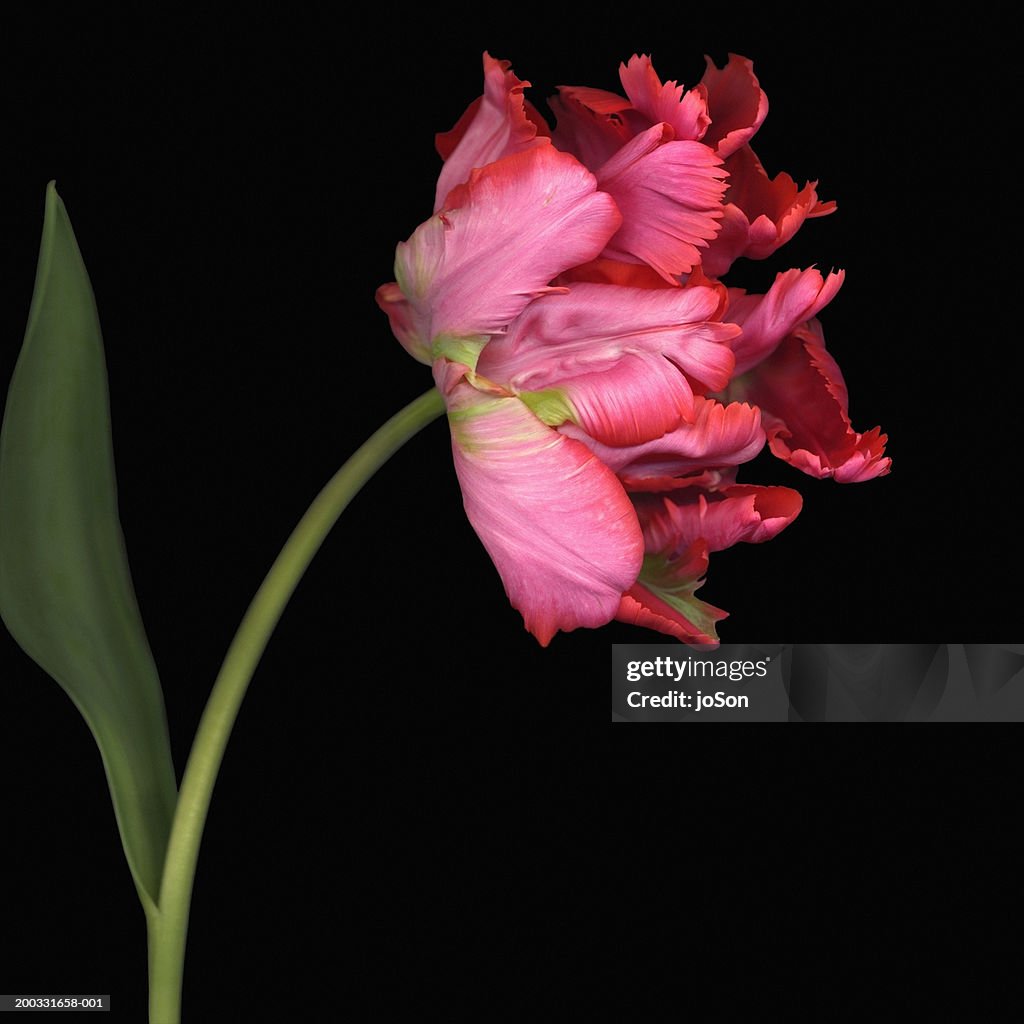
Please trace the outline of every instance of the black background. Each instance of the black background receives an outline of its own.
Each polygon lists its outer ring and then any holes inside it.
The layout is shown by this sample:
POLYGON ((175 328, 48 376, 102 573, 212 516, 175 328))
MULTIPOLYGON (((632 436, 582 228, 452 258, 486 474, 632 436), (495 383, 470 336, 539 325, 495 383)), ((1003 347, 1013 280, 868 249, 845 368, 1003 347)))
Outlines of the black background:
MULTIPOLYGON (((991 596, 990 576, 1014 572, 1020 555, 1009 542, 1017 338, 1005 316, 998 235, 1005 208, 998 160, 1000 25, 984 25, 985 47, 943 35, 940 24, 869 26, 849 15, 822 24, 686 15, 436 10, 413 21, 379 6, 337 25, 278 14, 12 28, 3 65, 1 382, 10 380, 30 300, 46 182, 56 177, 94 284, 106 341, 122 519, 137 593, 164 685, 178 772, 214 675, 247 603, 289 532, 321 485, 372 430, 432 382, 394 340, 372 294, 391 274, 394 246, 429 215, 439 163, 432 142, 480 91, 482 50, 510 59, 538 102, 564 82, 616 89, 618 61, 651 50, 662 78, 699 79, 705 51, 721 64, 730 50, 751 57, 772 107, 754 145, 769 171, 820 180, 819 194, 840 204, 767 262, 741 265, 729 280, 761 291, 789 266, 846 267, 847 284, 823 316, 828 344, 846 373, 855 427, 888 430, 893 475, 860 486, 814 481, 764 456, 740 472, 743 481, 794 485, 806 499, 801 518, 774 542, 715 554, 702 596, 732 613, 719 629, 724 640, 851 641, 995 640, 1013 631, 1018 609, 991 596)), ((380 1000, 395 999, 409 961, 447 946, 432 922, 493 923, 519 863, 536 864, 591 808, 604 741, 610 643, 662 639, 624 626, 558 636, 545 651, 524 631, 463 512, 442 421, 399 452, 344 515, 295 595, 254 680, 220 775, 200 862, 187 967, 186 1007, 201 1021, 344 998, 362 972, 386 964, 380 1000)), ((5 943, 0 991, 112 992, 120 1020, 144 1019, 145 936, 92 739, 69 700, 5 635, 0 636, 0 724, 5 943)), ((684 774, 711 746, 688 739, 672 770, 684 774)))

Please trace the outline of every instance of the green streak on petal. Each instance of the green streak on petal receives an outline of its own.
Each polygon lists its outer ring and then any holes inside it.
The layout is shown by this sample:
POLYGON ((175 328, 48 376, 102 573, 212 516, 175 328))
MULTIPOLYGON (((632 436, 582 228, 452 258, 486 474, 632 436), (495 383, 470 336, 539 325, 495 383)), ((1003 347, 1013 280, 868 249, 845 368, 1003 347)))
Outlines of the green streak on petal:
MULTIPOLYGON (((426 247, 414 244, 411 240, 398 244, 394 269, 396 281, 403 293, 412 301, 421 301, 426 297, 436 272, 436 266, 429 263, 426 258, 426 247), (411 276, 405 272, 405 265, 401 256, 403 252, 411 254, 411 276)), ((439 224, 431 224, 436 218, 425 223, 438 230, 444 230, 439 228, 439 224)))
POLYGON ((476 417, 496 411, 498 407, 508 400, 504 398, 490 398, 456 409, 450 409, 447 414, 450 422, 454 424, 467 421, 476 417))
POLYGON ((517 397, 490 397, 480 393, 480 399, 449 410, 448 415, 453 440, 465 454, 487 458, 517 456, 519 451, 536 453, 538 447, 548 443, 558 443, 561 439, 559 435, 541 426, 533 415, 526 410, 517 397), (501 429, 496 431, 493 427, 482 427, 474 425, 479 418, 488 415, 502 415, 501 429))
POLYGON ((453 440, 464 451, 471 454, 479 451, 481 446, 472 439, 466 428, 466 424, 480 416, 495 412, 506 399, 494 398, 482 398, 480 401, 454 409, 449 409, 447 413, 453 440))
POLYGON ((469 370, 474 371, 482 350, 489 340, 488 336, 471 336, 463 337, 442 334, 434 338, 431 353, 433 359, 446 358, 452 362, 467 366, 469 370))
POLYGON ((405 272, 402 260, 396 257, 393 267, 393 272, 399 288, 406 297, 414 294, 413 287, 413 283, 405 272))
POLYGON ((579 423, 577 412, 565 392, 557 388, 551 388, 533 392, 521 392, 519 397, 543 423, 549 426, 558 426, 568 421, 579 423))
POLYGON ((645 555, 639 577, 638 583, 676 610, 693 625, 717 642, 716 622, 721 618, 721 614, 716 615, 714 608, 696 597, 695 593, 704 583, 704 578, 677 578, 674 574, 672 564, 662 555, 645 555))

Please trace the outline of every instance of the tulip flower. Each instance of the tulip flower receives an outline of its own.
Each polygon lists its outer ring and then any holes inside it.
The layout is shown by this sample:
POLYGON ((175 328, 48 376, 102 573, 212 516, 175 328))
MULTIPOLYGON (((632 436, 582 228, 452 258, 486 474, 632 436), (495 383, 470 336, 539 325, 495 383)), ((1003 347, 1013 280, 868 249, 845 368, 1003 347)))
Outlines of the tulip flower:
POLYGON ((467 515, 498 570, 509 599, 542 645, 560 631, 625 619, 697 644, 715 641, 715 624, 725 613, 696 599, 711 552, 739 541, 766 541, 794 520, 802 504, 796 491, 737 484, 735 472, 764 446, 804 472, 846 481, 887 473, 883 434, 857 434, 850 424, 843 381, 812 324, 841 286, 845 274, 795 269, 780 273, 766 295, 751 295, 718 279, 738 257, 765 258, 790 239, 804 221, 835 209, 818 201, 815 183, 799 189, 786 174, 770 180, 750 146, 769 109, 750 61, 733 54, 721 69, 708 60, 704 78, 692 88, 660 79, 649 57, 635 55, 618 71, 624 94, 566 85, 550 103, 558 121, 552 128, 524 96, 527 85, 503 62, 484 54, 484 92, 436 143, 444 162, 436 185, 434 214, 397 247, 394 281, 376 294, 397 338, 415 358, 430 365, 449 414, 454 462, 467 515))
POLYGON ((574 158, 543 143, 503 157, 471 173, 468 181, 449 191, 444 207, 398 247, 395 284, 382 287, 377 296, 406 348, 423 362, 429 358, 451 422, 454 461, 469 518, 499 570, 509 597, 537 638, 546 645, 557 630, 605 624, 615 616, 622 594, 636 581, 643 555, 642 529, 623 485, 589 445, 610 444, 624 452, 678 429, 700 448, 706 417, 697 417, 695 391, 722 389, 729 381, 735 359, 727 343, 740 329, 720 322, 720 294, 712 288, 645 290, 598 283, 552 289, 547 282, 604 251, 624 220, 612 196, 598 188, 598 179, 574 158))

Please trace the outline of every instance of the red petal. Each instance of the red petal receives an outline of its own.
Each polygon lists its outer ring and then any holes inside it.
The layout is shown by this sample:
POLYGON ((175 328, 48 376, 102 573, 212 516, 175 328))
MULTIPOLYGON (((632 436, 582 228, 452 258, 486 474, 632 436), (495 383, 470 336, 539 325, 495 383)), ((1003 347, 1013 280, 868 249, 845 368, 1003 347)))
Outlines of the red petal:
MULTIPOLYGON (((484 101, 484 97, 480 96, 470 103, 457 122, 448 132, 436 133, 435 138, 435 147, 438 153, 444 161, 448 160, 464 136, 476 117, 484 101)), ((486 84, 486 56, 485 58, 485 86, 486 84)))
POLYGON ((720 228, 719 232, 708 244, 701 257, 701 269, 708 275, 714 278, 722 277, 727 273, 734 261, 744 255, 750 239, 750 224, 744 213, 733 203, 725 202, 722 208, 722 216, 719 222, 720 228))
POLYGON ((859 482, 890 473, 891 460, 883 455, 887 438, 878 427, 864 434, 854 431, 848 414, 848 395, 839 366, 826 350, 819 322, 815 320, 797 329, 782 342, 773 354, 752 373, 747 394, 762 407, 765 427, 773 454, 810 475, 821 478, 832 477, 840 482, 859 482))
POLYGON ((556 118, 556 126, 551 139, 558 149, 571 153, 590 169, 595 170, 601 166, 632 138, 634 131, 622 114, 631 107, 628 101, 611 93, 583 87, 559 86, 559 95, 548 102, 556 118))
POLYGON ((622 598, 616 618, 629 624, 644 626, 675 637, 685 643, 703 645, 719 643, 714 624, 727 617, 727 613, 695 597, 695 593, 703 584, 708 562, 707 546, 698 541, 678 559, 670 563, 662 559, 646 559, 639 580, 622 598))
POLYGON ((705 542, 709 551, 720 551, 741 542, 761 543, 774 537, 797 517, 802 507, 802 498, 798 492, 789 488, 742 485, 728 485, 718 490, 704 490, 693 487, 663 495, 634 495, 634 501, 644 534, 646 551, 674 554, 687 549, 697 540, 705 542))
POLYGON ((628 287, 660 290, 670 287, 659 273, 646 264, 636 263, 626 263, 606 258, 599 258, 571 269, 560 276, 553 283, 557 285, 567 285, 577 282, 584 282, 619 285, 628 287))
POLYGON ((730 53, 727 65, 722 70, 716 67, 710 57, 706 57, 707 68, 701 82, 707 90, 708 108, 711 124, 701 141, 717 150, 721 157, 728 157, 751 139, 765 119, 768 111, 768 102, 765 93, 761 90, 750 60, 730 53))
POLYGON ((726 160, 725 167, 729 174, 729 187, 724 199, 726 204, 722 231, 710 244, 704 258, 705 269, 714 276, 722 276, 737 256, 760 259, 770 255, 794 235, 806 219, 835 212, 835 202, 822 203, 817 199, 816 182, 810 182, 800 189, 788 174, 781 173, 771 180, 749 145, 744 145, 726 160), (742 237, 745 219, 747 238, 742 237))

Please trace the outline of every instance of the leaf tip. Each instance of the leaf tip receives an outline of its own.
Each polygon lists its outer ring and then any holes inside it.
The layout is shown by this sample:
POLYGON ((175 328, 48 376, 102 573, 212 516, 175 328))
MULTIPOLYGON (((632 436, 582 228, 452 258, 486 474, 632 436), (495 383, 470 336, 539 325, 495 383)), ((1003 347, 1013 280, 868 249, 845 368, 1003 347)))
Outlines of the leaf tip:
POLYGON ((43 231, 45 239, 52 228, 60 219, 60 215, 63 210, 65 216, 67 216, 65 208, 56 186, 56 180, 52 179, 48 183, 46 189, 44 211, 44 224, 43 231))

